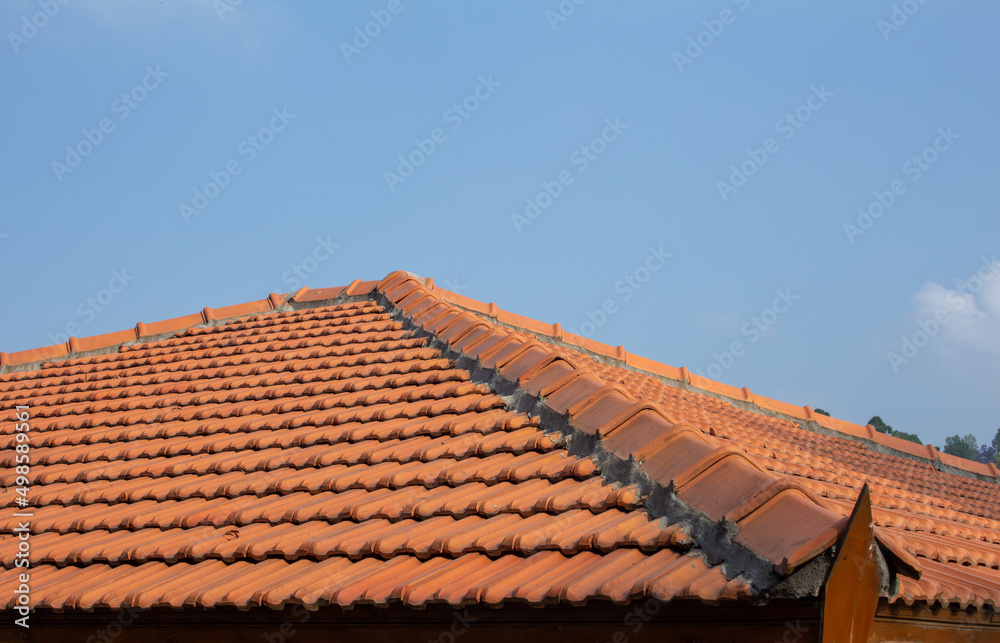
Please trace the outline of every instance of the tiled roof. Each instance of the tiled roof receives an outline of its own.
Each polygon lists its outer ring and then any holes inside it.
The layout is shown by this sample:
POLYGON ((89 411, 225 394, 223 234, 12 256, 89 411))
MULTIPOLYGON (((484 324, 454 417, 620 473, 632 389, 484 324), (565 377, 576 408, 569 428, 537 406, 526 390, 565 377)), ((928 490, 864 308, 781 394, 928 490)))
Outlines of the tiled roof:
POLYGON ((810 595, 818 585, 786 582, 828 561, 863 486, 870 485, 878 541, 891 569, 889 601, 995 608, 1000 602, 1000 506, 997 469, 967 462, 836 420, 667 367, 440 289, 403 272, 381 280, 281 296, 31 351, 0 355, 1 434, 5 512, 0 517, 1 586, 9 598, 15 583, 14 405, 27 405, 31 412, 32 605, 45 609, 250 606, 462 603, 626 601, 640 597, 715 601, 810 595))

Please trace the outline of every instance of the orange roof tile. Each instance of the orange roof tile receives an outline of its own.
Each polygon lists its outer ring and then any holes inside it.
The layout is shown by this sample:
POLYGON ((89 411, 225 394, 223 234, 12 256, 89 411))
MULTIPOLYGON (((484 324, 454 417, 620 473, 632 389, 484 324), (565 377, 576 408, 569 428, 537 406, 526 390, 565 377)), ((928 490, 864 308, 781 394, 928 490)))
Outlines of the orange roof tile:
POLYGON ((709 602, 816 592, 815 582, 790 590, 784 580, 804 568, 825 568, 863 485, 870 485, 879 548, 895 573, 887 600, 995 609, 1000 602, 1000 507, 997 469, 955 458, 845 422, 705 379, 563 331, 441 289, 405 272, 384 279, 267 298, 32 351, 0 355, 0 442, 5 513, 0 516, 1 588, 15 586, 17 538, 14 405, 30 408, 32 607, 44 610, 88 610, 98 607, 182 607, 322 605, 528 602, 532 604, 694 598, 709 602))

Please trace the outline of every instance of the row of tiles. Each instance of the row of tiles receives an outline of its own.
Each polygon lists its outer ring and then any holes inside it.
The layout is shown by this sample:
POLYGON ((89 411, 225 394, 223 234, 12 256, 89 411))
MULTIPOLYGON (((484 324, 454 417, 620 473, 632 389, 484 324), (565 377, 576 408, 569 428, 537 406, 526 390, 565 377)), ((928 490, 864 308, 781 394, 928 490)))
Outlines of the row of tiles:
MULTIPOLYGON (((280 402, 245 405, 241 408, 228 407, 176 409, 149 412, 145 422, 132 424, 127 414, 99 414, 85 417, 81 426, 69 419, 53 420, 49 425, 50 431, 98 428, 109 433, 139 430, 147 437, 167 437, 171 435, 197 435, 214 428, 236 432, 256 431, 262 429, 311 426, 324 431, 330 426, 344 425, 354 422, 367 424, 393 419, 407 419, 486 412, 495 409, 503 409, 505 405, 499 397, 476 392, 466 395, 441 398, 430 398, 416 402, 405 402, 358 407, 324 409, 322 400, 291 400, 280 402), (199 423, 194 420, 224 419, 239 418, 236 423, 199 423), (171 425, 172 433, 162 429, 167 425, 171 425)), ((51 446, 45 431, 39 431, 40 446, 51 446)), ((12 443, 13 433, 9 432, 0 438, 8 446, 12 443)), ((91 441, 101 434, 80 431, 80 436, 86 436, 91 441)))
MULTIPOLYGON (((927 532, 917 532, 890 526, 884 518, 877 514, 873 516, 881 537, 892 541, 899 547, 905 549, 918 558, 932 560, 944 563, 953 563, 968 567, 981 567, 1000 571, 1000 543, 977 543, 971 547, 968 540, 950 535, 927 532)), ((1000 583, 1000 575, 995 579, 1000 583)))
MULTIPOLYGON (((332 557, 322 561, 269 559, 264 561, 226 563, 215 559, 192 564, 153 562, 137 565, 69 567, 41 566, 32 573, 31 607, 57 610, 132 607, 144 609, 155 607, 279 607, 289 603, 316 607, 326 605, 386 604, 397 602, 416 608, 436 601, 456 605, 475 603, 498 606, 509 600, 537 605, 559 602, 581 605, 594 598, 622 603, 645 596, 667 601, 690 598, 711 602, 748 596, 751 587, 739 578, 728 580, 719 568, 708 566, 700 556, 663 549, 651 555, 636 549, 621 549, 608 554, 584 552, 568 556, 560 552, 540 552, 530 556, 506 555, 495 559, 476 552, 455 558, 434 557, 425 561, 413 556, 398 556, 387 560, 367 558, 356 561, 343 557, 332 557)), ((17 569, 0 571, 0 596, 10 597, 6 606, 13 606, 17 569)))
MULTIPOLYGON (((503 463, 514 465, 510 474, 498 473, 496 479, 522 479, 520 467, 540 465, 541 475, 561 475, 561 471, 553 472, 540 457, 532 458, 555 450, 554 446, 537 449, 525 447, 543 442, 552 442, 537 430, 531 430, 516 450, 489 448, 512 438, 506 434, 493 434, 489 438, 471 441, 460 454, 447 454, 450 440, 413 439, 386 443, 375 441, 342 444, 332 448, 326 444, 304 449, 296 447, 238 451, 228 450, 211 456, 199 455, 169 455, 161 457, 97 461, 70 465, 53 465, 35 468, 32 483, 38 485, 106 480, 130 480, 140 478, 173 478, 187 475, 226 474, 236 472, 276 471, 291 468, 301 470, 328 468, 333 475, 359 476, 365 480, 369 475, 350 468, 333 468, 360 466, 369 467, 389 463, 400 465, 435 462, 443 474, 432 480, 448 482, 459 478, 446 469, 456 463, 477 464, 473 479, 490 474, 479 471, 490 471, 493 464, 503 463)), ((17 475, 12 465, 8 474, 0 476, 0 484, 12 487, 17 475)), ((397 483, 393 469, 381 469, 376 475, 389 475, 391 487, 397 483)), ((427 480, 424 471, 417 471, 414 478, 407 478, 402 485, 413 484, 414 479, 427 480)))
MULTIPOLYGON (((38 380, 35 388, 24 388, 21 382, 8 383, 9 389, 3 395, 31 400, 33 396, 42 397, 124 389, 139 386, 174 383, 208 386, 220 378, 238 380, 245 377, 271 375, 287 383, 293 383, 315 371, 333 372, 337 379, 350 379, 403 373, 413 370, 449 369, 450 363, 442 358, 438 352, 426 347, 426 340, 413 338, 392 343, 394 348, 378 345, 383 350, 344 350, 330 349, 325 356, 297 359, 292 364, 285 353, 255 355, 253 359, 235 360, 230 364, 213 366, 218 360, 209 359, 186 363, 180 362, 163 365, 136 365, 126 368, 108 369, 99 373, 86 373, 63 377, 54 375, 38 380)), ((362 345, 354 348, 375 348, 362 345)), ((56 372, 61 369, 48 369, 56 372)))
MULTIPOLYGON (((30 500, 34 506, 80 504, 99 502, 134 502, 146 499, 159 500, 272 493, 287 494, 297 491, 317 492, 359 489, 400 488, 410 486, 436 487, 442 485, 452 487, 472 482, 522 482, 539 478, 555 481, 571 478, 583 479, 597 473, 597 465, 593 459, 577 459, 561 449, 542 453, 530 452, 519 455, 504 453, 491 456, 433 462, 385 462, 375 465, 333 465, 325 467, 300 469, 284 466, 275 469, 249 472, 236 471, 224 474, 186 474, 158 477, 144 476, 128 479, 100 478, 92 482, 51 482, 32 489, 30 500)), ((3 506, 14 506, 13 494, 7 494, 3 506)))
MULTIPOLYGON (((55 416, 67 412, 78 414, 134 408, 153 408, 164 404, 152 404, 143 399, 144 406, 118 408, 115 404, 131 401, 133 397, 156 398, 186 394, 222 393, 228 391, 235 397, 229 398, 218 395, 214 399, 206 398, 206 404, 260 399, 265 392, 271 397, 350 393, 469 380, 468 372, 447 368, 447 363, 440 360, 413 360, 405 363, 367 364, 347 369, 329 365, 325 368, 305 369, 299 366, 293 371, 287 368, 283 371, 253 375, 254 367, 248 365, 231 375, 213 373, 208 377, 189 371, 89 382, 86 388, 79 386, 68 392, 63 387, 48 394, 22 398, 28 405, 43 408, 46 416, 55 416), (49 412, 50 407, 63 413, 49 412)), ((182 405, 186 402, 182 398, 174 403, 182 405)))
MULTIPOLYGON (((96 529, 86 533, 44 533, 32 535, 29 563, 62 565, 137 564, 158 560, 169 562, 197 562, 214 558, 229 562, 273 558, 322 560, 333 556, 389 558, 400 555, 456 557, 477 551, 494 557, 511 553, 529 555, 544 550, 556 550, 569 554, 587 550, 607 552, 623 548, 638 548, 651 552, 686 538, 671 536, 681 528, 662 526, 642 511, 625 512, 616 509, 595 513, 582 508, 558 514, 537 513, 528 517, 508 513, 486 518, 474 515, 465 517, 439 516, 421 520, 368 519, 360 522, 344 521, 337 522, 313 521, 296 524, 255 523, 238 527, 231 526, 105 531, 96 529)), ((12 568, 20 540, 14 535, 0 535, 0 559, 12 568)))
POLYGON ((271 413, 273 408, 288 412, 287 401, 296 400, 300 411, 335 408, 347 408, 467 395, 475 391, 486 392, 483 386, 467 382, 467 377, 432 371, 428 373, 382 382, 382 386, 353 390, 356 381, 332 381, 319 377, 313 383, 249 387, 229 387, 178 394, 157 394, 137 388, 124 389, 113 399, 61 404, 33 404, 32 400, 23 400, 27 406, 35 406, 35 424, 41 429, 92 425, 95 417, 100 419, 130 412, 121 421, 146 422, 162 422, 163 409, 192 410, 212 410, 216 417, 225 417, 229 414, 271 413))
MULTIPOLYGON (((111 503, 97 502, 87 505, 52 505, 33 507, 32 532, 69 533, 73 532, 188 528, 199 526, 242 526, 257 523, 276 525, 284 523, 299 524, 312 521, 348 521, 426 519, 439 516, 488 518, 505 514, 516 514, 526 517, 541 513, 554 514, 584 509, 597 513, 614 509, 629 511, 640 508, 640 499, 635 486, 609 485, 596 476, 583 480, 569 479, 553 482, 541 478, 517 483, 502 482, 497 484, 469 483, 454 487, 354 490, 334 492, 224 496, 111 503)), ((22 523, 6 511, 0 518, 0 532, 9 534, 22 523)))
POLYGON ((384 307, 370 300, 366 300, 316 308, 268 313, 229 321, 218 325, 189 328, 169 338, 123 346, 121 352, 147 356, 153 356, 192 348, 225 346, 246 339, 257 342, 259 338, 267 338, 276 333, 282 333, 318 330, 325 334, 365 331, 367 324, 380 323, 396 323, 384 307))
MULTIPOLYGON (((167 465, 176 475, 178 466, 187 468, 194 473, 222 473, 234 470, 275 468, 260 461, 269 455, 284 457, 289 466, 303 467, 336 464, 376 464, 389 461, 404 462, 484 456, 505 452, 519 454, 529 451, 546 451, 563 444, 563 440, 536 427, 526 427, 519 429, 470 432, 454 435, 444 432, 434 435, 424 433, 382 440, 366 438, 351 441, 337 440, 318 432, 299 429, 276 429, 268 436, 242 432, 214 434, 198 437, 138 438, 128 442, 90 443, 90 448, 69 445, 32 448, 32 459, 37 475, 36 482, 44 482, 55 475, 64 480, 93 479, 89 472, 92 464, 107 465, 106 475, 120 477, 140 475, 139 471, 129 472, 130 467, 148 465, 154 476, 167 465)), ((14 454, 0 454, 0 467, 14 465, 14 454)))
POLYGON ((160 384, 123 383, 101 390, 51 395, 23 400, 27 406, 39 408, 38 418, 151 409, 179 406, 222 404, 283 398, 323 396, 334 398, 337 404, 378 404, 391 390, 395 401, 427 391, 427 387, 464 384, 469 385, 469 372, 443 367, 441 360, 420 360, 388 365, 385 372, 377 374, 372 371, 379 365, 365 364, 346 374, 345 369, 299 370, 272 374, 183 380, 160 384), (360 375, 362 368, 368 372, 360 375))
MULTIPOLYGON (((986 526, 976 524, 977 520, 961 514, 955 520, 931 515, 927 512, 912 512, 907 505, 897 508, 892 507, 893 500, 874 493, 871 495, 876 524, 894 527, 909 532, 921 532, 958 538, 967 541, 967 546, 977 548, 982 543, 1000 544, 1000 530, 986 526)), ((800 481, 825 500, 826 504, 846 516, 850 515, 859 495, 853 490, 827 483, 804 479, 800 481)))
MULTIPOLYGON (((809 457, 798 452, 780 455, 776 452, 761 454, 748 447, 746 450, 769 462, 766 466, 772 466, 788 474, 835 484, 858 491, 865 484, 878 489, 883 496, 893 498, 902 503, 908 503, 915 508, 922 507, 921 511, 932 511, 948 516, 962 514, 973 520, 996 522, 997 505, 989 490, 980 491, 971 485, 963 488, 963 494, 951 495, 941 490, 927 489, 925 485, 900 484, 896 479, 872 473, 864 473, 869 470, 861 467, 855 471, 846 470, 839 464, 827 464, 822 456, 809 457)), ((920 474, 914 473, 914 479, 925 481, 920 474)))
MULTIPOLYGON (((537 425, 537 420, 509 412, 502 408, 480 409, 476 403, 468 409, 434 417, 415 415, 405 406, 398 409, 397 417, 352 421, 336 425, 317 424, 304 416, 289 417, 277 415, 221 420, 177 421, 156 425, 126 425, 86 429, 67 429, 30 435, 32 449, 67 449, 80 453, 69 458, 82 460, 113 459, 104 455, 120 453, 122 443, 140 443, 135 445, 143 454, 160 455, 145 448, 146 442, 157 441, 154 446, 184 439, 192 448, 201 452, 217 452, 231 448, 260 449, 274 447, 306 447, 318 444, 336 444, 369 440, 383 441, 421 437, 459 436, 517 430, 529 425, 537 425)), ((13 437, 0 435, 0 448, 12 446, 13 437)))
POLYGON ((962 609, 973 607, 986 606, 997 612, 1000 607, 1000 573, 980 567, 973 567, 922 559, 922 578, 916 579, 904 576, 899 576, 899 589, 892 599, 911 605, 920 602, 932 605, 957 606, 962 609))
MULTIPOLYGON (((872 491, 872 502, 876 507, 904 512, 917 520, 965 525, 978 535, 973 539, 980 540, 994 538, 983 534, 1000 534, 1000 522, 966 511, 957 511, 953 508, 942 507, 930 502, 921 502, 911 494, 904 494, 894 487, 873 480, 867 484, 872 491)), ((808 487, 824 498, 856 501, 860 492, 857 481, 829 477, 802 465, 793 465, 775 460, 766 463, 765 467, 771 470, 793 476, 802 484, 808 487)))

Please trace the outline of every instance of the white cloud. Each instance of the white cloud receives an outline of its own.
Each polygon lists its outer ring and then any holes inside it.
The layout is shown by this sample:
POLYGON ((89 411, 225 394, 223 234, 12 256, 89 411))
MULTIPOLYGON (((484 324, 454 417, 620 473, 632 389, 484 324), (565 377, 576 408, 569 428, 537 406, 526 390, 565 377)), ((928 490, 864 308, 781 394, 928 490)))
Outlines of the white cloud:
POLYGON ((966 279, 956 281, 954 289, 932 282, 925 283, 915 295, 913 301, 913 323, 927 325, 934 320, 945 319, 934 341, 940 351, 953 357, 958 357, 967 352, 988 356, 1000 356, 1000 265, 995 258, 991 260, 984 258, 978 270, 966 279))
POLYGON ((738 332, 742 320, 740 316, 736 314, 724 312, 717 309, 707 311, 702 310, 697 313, 697 321, 699 326, 702 330, 714 332, 720 331, 732 334, 738 332))
POLYGON ((74 5, 74 9, 103 27, 143 39, 153 36, 164 35, 176 39, 177 31, 164 32, 169 26, 205 41, 222 46, 238 45, 246 49, 255 49, 262 43, 264 32, 285 25, 279 7, 271 3, 242 2, 234 6, 226 0, 161 0, 149 2, 137 2, 117 0, 90 0, 74 5))

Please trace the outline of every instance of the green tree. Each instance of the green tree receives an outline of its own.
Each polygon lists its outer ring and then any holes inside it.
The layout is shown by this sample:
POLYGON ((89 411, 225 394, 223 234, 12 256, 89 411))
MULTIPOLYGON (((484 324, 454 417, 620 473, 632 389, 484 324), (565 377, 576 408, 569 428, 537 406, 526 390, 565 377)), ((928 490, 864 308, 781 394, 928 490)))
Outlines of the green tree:
POLYGON ((882 417, 876 415, 871 418, 868 422, 877 432, 893 435, 893 430, 891 426, 886 424, 881 418, 882 417))
POLYGON ((920 438, 916 434, 893 430, 892 434, 896 437, 916 443, 921 445, 923 444, 920 438))
POLYGON ((915 434, 895 430, 889 425, 884 422, 880 417, 876 415, 871 418, 868 422, 878 433, 883 433, 919 444, 923 444, 919 437, 915 434))
POLYGON ((815 413, 823 415, 830 417, 830 413, 821 408, 817 408, 813 410, 815 413))
POLYGON ((944 452, 959 457, 965 458, 971 460, 978 460, 979 449, 976 437, 972 434, 968 434, 964 437, 957 435, 951 436, 946 438, 945 443, 944 452))

